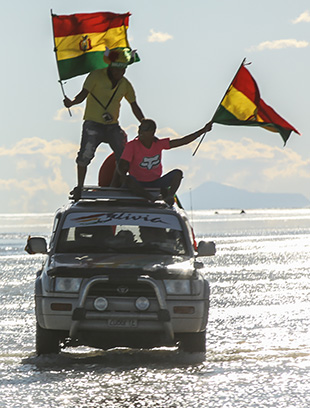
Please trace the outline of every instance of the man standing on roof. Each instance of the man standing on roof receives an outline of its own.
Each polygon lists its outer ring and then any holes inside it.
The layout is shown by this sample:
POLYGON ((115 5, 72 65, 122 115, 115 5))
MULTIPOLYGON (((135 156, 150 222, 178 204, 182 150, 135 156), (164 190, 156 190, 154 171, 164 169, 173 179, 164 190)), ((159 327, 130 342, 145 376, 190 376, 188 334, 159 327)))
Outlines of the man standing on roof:
POLYGON ((127 66, 133 62, 133 57, 129 48, 117 48, 109 51, 104 57, 105 62, 110 65, 106 68, 100 69, 92 72, 87 76, 82 89, 71 101, 66 95, 64 101, 65 107, 69 108, 74 105, 79 104, 86 99, 86 106, 83 119, 84 119, 80 149, 76 158, 78 183, 72 192, 74 198, 78 199, 80 195, 84 183, 88 165, 93 158, 96 150, 100 143, 108 143, 115 154, 116 161, 119 160, 126 142, 126 135, 119 125, 118 121, 121 101, 123 97, 128 101, 135 116, 140 123, 144 116, 136 101, 135 92, 132 85, 124 76, 127 66))
POLYGON ((151 201, 155 201, 152 195, 143 188, 160 188, 164 199, 171 206, 174 201, 174 196, 181 182, 183 175, 182 171, 178 169, 173 170, 162 176, 161 151, 166 150, 189 144, 203 134, 212 130, 212 122, 207 123, 203 128, 189 135, 176 139, 170 140, 169 138, 159 139, 155 136, 156 124, 152 119, 143 119, 139 127, 138 136, 133 140, 127 143, 125 147, 118 166, 118 171, 123 182, 132 190, 137 194, 151 201))

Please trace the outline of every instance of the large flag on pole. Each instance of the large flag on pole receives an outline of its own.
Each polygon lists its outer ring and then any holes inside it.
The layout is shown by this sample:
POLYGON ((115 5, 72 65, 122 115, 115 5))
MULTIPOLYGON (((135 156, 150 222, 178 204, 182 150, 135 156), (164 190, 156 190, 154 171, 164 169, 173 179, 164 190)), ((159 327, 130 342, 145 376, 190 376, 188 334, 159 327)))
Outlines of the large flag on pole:
POLYGON ((258 87, 254 79, 244 65, 244 60, 239 69, 213 117, 213 122, 225 125, 254 126, 259 126, 271 131, 280 133, 285 145, 292 131, 298 134, 300 134, 297 130, 279 115, 261 99, 258 87))
MULTIPOLYGON (((127 38, 127 32, 130 13, 122 14, 117 14, 109 12, 97 12, 95 13, 90 13, 67 15, 58 15, 52 14, 52 21, 54 36, 55 50, 60 80, 68 79, 80 75, 108 66, 103 60, 103 56, 106 49, 121 48, 129 48, 129 44, 127 38)), ((140 59, 136 56, 136 62, 140 59)))

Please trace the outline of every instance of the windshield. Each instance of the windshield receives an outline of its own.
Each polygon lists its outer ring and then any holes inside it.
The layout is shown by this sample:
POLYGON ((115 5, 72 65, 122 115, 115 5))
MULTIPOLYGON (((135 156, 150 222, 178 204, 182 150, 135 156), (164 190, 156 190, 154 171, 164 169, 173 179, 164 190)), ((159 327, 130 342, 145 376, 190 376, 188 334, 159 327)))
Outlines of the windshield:
POLYGON ((104 212, 100 213, 72 213, 67 216, 64 222, 60 235, 56 249, 56 253, 120 253, 153 254, 184 255, 186 251, 184 238, 181 226, 179 220, 175 215, 169 214, 153 214, 129 212, 104 212))

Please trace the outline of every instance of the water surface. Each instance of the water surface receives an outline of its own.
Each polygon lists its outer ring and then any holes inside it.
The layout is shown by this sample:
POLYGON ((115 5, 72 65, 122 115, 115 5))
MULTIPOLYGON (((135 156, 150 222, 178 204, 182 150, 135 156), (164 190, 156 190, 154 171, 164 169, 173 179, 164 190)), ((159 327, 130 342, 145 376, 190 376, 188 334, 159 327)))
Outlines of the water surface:
POLYGON ((305 408, 310 406, 310 312, 310 281, 309 277, 310 255, 310 209, 293 210, 250 210, 243 214, 238 211, 219 210, 217 215, 211 211, 198 211, 191 214, 197 236, 216 241, 217 253, 215 257, 204 259, 205 267, 204 271, 211 285, 211 300, 210 319, 207 332, 207 355, 178 353, 177 349, 134 350, 119 349, 106 352, 89 348, 67 349, 58 355, 36 357, 35 352, 35 324, 33 290, 36 271, 40 268, 43 258, 39 255, 30 256, 23 250, 28 234, 50 236, 53 214, 0 215, 0 397, 0 407, 14 408, 21 407, 149 407, 173 408, 180 407, 233 407, 244 408, 283 407, 305 408))

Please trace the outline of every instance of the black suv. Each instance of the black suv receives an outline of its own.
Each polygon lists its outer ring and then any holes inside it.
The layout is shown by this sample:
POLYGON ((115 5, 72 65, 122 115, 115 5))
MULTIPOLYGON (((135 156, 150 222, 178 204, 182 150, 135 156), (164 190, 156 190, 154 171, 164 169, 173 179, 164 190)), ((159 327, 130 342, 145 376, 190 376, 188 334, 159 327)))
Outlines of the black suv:
POLYGON ((209 284, 200 270, 204 265, 196 260, 197 256, 215 255, 215 243, 201 241, 196 249, 191 226, 184 210, 175 204, 170 208, 162 200, 151 204, 123 189, 84 187, 80 200, 56 212, 52 234, 48 247, 44 238, 32 237, 28 239, 26 250, 30 253, 46 253, 46 258, 36 280, 35 293, 36 318, 37 322, 36 343, 37 354, 56 353, 62 348, 82 345, 106 350, 117 347, 146 348, 178 345, 180 349, 189 352, 205 352, 205 337, 209 308, 209 284))

